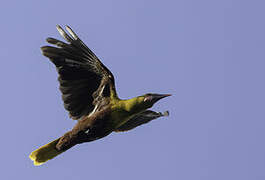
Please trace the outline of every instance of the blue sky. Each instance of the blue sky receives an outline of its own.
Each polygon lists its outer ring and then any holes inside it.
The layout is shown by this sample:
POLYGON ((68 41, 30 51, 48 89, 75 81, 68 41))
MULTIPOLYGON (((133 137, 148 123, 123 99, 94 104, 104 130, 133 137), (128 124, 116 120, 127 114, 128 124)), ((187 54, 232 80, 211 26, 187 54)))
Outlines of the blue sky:
POLYGON ((59 1, 5 1, 1 3, 0 17, 1 21, 1 40, 0 47, 1 69, 0 73, 1 87, 0 99, 2 129, 0 133, 1 141, 1 175, 2 179, 99 179, 154 179, 209 180, 260 180, 265 178, 265 147, 264 143, 265 131, 265 20, 264 1, 230 0, 217 1, 205 0, 187 0, 169 1, 143 0, 59 1), (129 98, 150 92, 159 93, 172 93, 172 97, 164 99, 153 107, 154 110, 161 111, 170 110, 169 118, 162 118, 125 133, 114 133, 101 140, 77 146, 40 167, 34 167, 28 156, 30 152, 56 138, 72 128, 75 122, 69 118, 63 107, 57 81, 57 74, 55 68, 40 52, 40 46, 46 45, 45 38, 50 37, 61 38, 55 27, 56 24, 69 25, 115 75, 118 92, 121 98, 129 98))

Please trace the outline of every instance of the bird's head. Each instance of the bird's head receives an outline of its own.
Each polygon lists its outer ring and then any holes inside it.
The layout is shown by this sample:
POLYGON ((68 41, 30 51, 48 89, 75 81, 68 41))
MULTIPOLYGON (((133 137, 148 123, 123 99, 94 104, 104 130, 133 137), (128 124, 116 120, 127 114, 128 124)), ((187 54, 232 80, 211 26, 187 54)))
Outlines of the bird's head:
POLYGON ((166 97, 171 96, 171 94, 155 94, 149 93, 147 94, 146 94, 142 96, 141 97, 142 103, 146 108, 150 108, 157 102, 162 99, 166 97))
POLYGON ((150 108, 157 102, 161 99, 162 99, 164 98, 172 95, 168 94, 155 94, 150 93, 130 99, 126 100, 124 100, 121 102, 125 104, 123 105, 126 109, 129 112, 133 114, 138 113, 150 108))

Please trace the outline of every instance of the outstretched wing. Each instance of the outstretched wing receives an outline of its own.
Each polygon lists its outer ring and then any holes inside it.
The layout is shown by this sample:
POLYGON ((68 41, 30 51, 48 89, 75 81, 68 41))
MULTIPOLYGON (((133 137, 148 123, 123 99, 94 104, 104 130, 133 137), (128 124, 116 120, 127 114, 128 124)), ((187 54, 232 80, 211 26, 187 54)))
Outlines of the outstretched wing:
MULTIPOLYGON (((98 96, 103 93, 106 84, 109 83, 114 87, 114 78, 112 74, 100 61, 97 57, 79 38, 71 29, 70 27, 66 26, 66 29, 70 35, 69 35, 57 24, 57 29, 61 35, 68 43, 63 42, 59 40, 52 38, 47 38, 47 42, 51 44, 56 45, 58 47, 49 46, 45 46, 41 47, 42 52, 44 56, 48 57, 55 65, 57 69, 59 75, 58 79, 60 84, 60 90, 62 93, 62 97, 64 104, 65 109, 69 111, 70 117, 74 119, 78 119, 85 115, 89 114, 93 110, 95 106, 95 102, 93 103, 94 99, 98 96)), ((109 96, 110 91, 107 90, 105 96, 109 96)))
POLYGON ((155 112, 150 110, 146 110, 141 113, 136 115, 130 119, 124 124, 114 131, 119 132, 121 132, 130 130, 136 127, 149 122, 152 120, 156 119, 163 116, 168 116, 169 114, 169 112, 167 111, 163 113, 159 112, 155 112))

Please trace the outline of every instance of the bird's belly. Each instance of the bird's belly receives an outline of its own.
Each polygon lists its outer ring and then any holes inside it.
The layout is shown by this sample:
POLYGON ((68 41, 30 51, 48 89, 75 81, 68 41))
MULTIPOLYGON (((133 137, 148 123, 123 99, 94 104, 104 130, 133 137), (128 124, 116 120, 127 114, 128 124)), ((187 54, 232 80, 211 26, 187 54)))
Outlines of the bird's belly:
POLYGON ((80 140, 79 143, 88 142, 96 140, 104 137, 110 134, 113 130, 110 125, 108 119, 104 119, 104 122, 102 121, 97 122, 92 126, 82 130, 77 133, 77 138, 80 140))

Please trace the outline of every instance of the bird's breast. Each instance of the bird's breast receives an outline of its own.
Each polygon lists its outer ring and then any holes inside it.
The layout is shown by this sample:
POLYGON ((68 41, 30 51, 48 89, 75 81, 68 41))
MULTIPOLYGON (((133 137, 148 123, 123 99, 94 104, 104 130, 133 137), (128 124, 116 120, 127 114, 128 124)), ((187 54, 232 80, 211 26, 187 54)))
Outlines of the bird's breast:
POLYGON ((111 114, 110 116, 112 124, 114 129, 116 129, 125 123, 136 114, 137 114, 137 110, 135 113, 133 106, 134 108, 136 104, 137 106, 137 101, 133 99, 125 100, 121 100, 113 99, 110 101, 111 109, 111 114))
POLYGON ((119 127, 125 123, 130 119, 130 115, 127 111, 123 110, 116 110, 112 111, 110 118, 111 116, 111 120, 112 124, 115 129, 119 127))

